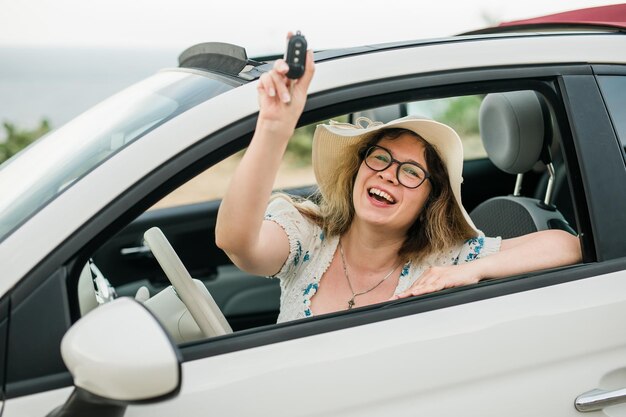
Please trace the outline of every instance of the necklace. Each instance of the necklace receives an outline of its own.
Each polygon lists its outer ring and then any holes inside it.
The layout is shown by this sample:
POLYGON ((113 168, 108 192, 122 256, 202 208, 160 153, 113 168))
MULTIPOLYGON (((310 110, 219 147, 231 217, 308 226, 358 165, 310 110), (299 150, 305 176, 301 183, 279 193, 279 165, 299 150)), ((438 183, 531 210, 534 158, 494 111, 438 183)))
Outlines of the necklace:
POLYGON ((348 310, 352 309, 355 304, 355 298, 358 296, 363 295, 372 291, 382 284, 386 280, 388 279, 397 268, 399 264, 393 267, 379 282, 369 289, 361 292, 355 293, 352 286, 347 270, 344 252, 340 240, 339 243, 339 247, 344 273, 350 289, 352 296, 348 303, 348 310))

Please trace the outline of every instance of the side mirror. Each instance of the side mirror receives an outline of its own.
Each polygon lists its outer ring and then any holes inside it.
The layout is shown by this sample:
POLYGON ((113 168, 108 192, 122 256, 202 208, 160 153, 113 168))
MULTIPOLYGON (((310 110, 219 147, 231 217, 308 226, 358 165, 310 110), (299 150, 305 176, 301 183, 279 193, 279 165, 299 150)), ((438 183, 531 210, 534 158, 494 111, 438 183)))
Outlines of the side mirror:
POLYGON ((155 317, 141 304, 130 298, 119 298, 92 311, 73 325, 64 336, 61 345, 61 351, 63 359, 74 380, 75 390, 64 404, 49 414, 48 417, 86 416, 123 416, 128 404, 154 402, 177 395, 180 389, 181 379, 180 352, 155 317))

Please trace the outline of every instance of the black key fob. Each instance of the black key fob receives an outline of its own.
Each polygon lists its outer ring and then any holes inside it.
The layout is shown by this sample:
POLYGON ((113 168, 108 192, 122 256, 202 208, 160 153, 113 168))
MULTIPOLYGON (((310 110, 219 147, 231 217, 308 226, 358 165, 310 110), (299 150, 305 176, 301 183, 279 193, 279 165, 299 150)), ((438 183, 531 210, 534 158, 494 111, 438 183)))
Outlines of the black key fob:
POLYGON ((289 65, 289 70, 286 75, 291 79, 298 79, 304 74, 307 48, 307 42, 304 36, 299 31, 289 39, 285 56, 286 63, 289 65))

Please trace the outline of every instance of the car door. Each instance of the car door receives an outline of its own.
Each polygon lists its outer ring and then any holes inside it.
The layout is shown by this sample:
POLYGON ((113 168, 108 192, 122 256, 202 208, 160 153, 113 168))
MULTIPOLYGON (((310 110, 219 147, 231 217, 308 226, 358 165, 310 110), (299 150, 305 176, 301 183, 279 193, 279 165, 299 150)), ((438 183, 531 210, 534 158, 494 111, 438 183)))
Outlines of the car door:
MULTIPOLYGON (((130 407, 128 415, 166 415, 182 410, 190 416, 212 413, 227 415, 325 416, 329 415, 377 416, 384 414, 403 416, 426 415, 526 416, 531 415, 575 416, 574 400, 578 395, 595 388, 615 389, 623 387, 622 377, 626 342, 618 320, 608 321, 605 317, 625 317, 625 274, 621 271, 589 279, 475 301, 417 313, 406 305, 407 316, 320 334, 322 328, 330 325, 331 318, 301 325, 300 332, 313 335, 210 357, 209 347, 190 347, 183 367, 184 383, 179 398, 171 402, 150 406, 146 410, 130 407), (248 400, 241 401, 240 396, 248 394, 248 400)), ((367 314, 343 319, 365 324, 367 314)), ((422 309, 437 305, 437 300, 422 300, 422 309)), ((294 328, 282 328, 283 333, 297 332, 294 328)), ((214 341, 214 349, 226 342, 214 341)), ((528 284, 516 281, 511 286, 528 284)), ((270 331, 266 336, 278 335, 270 331)))
MULTIPOLYGON (((594 389, 610 391, 626 388, 626 334, 622 331, 626 313, 626 243, 621 240, 626 194, 615 195, 612 187, 599 187, 599 183, 621 186, 626 180, 623 155, 593 76, 586 70, 577 75, 554 76, 554 86, 564 100, 558 106, 567 163, 570 170, 570 185, 575 188, 576 210, 587 264, 481 284, 472 287, 437 293, 393 305, 373 306, 348 313, 337 313, 229 337, 183 346, 185 384, 177 401, 147 407, 152 415, 166 415, 179 409, 196 416, 209 411, 223 415, 340 415, 376 416, 384 413, 401 416, 428 415, 525 416, 529 415, 578 416, 577 407, 591 407, 592 415, 618 415, 619 408, 593 409, 594 389), (246 402, 238 400, 243 393, 254 393, 246 402)), ((129 409, 129 415, 143 415, 139 407, 129 409)))

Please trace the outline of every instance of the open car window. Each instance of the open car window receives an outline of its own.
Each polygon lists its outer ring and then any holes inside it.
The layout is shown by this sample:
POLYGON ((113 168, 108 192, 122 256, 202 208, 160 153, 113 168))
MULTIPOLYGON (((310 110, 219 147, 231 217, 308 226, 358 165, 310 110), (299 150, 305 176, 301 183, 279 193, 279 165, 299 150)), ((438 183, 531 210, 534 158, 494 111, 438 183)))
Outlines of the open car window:
MULTIPOLYGON (((161 229, 189 272, 203 291, 207 289, 225 317, 229 329, 235 332, 274 324, 278 315, 280 292, 279 281, 250 275, 236 268, 214 242, 214 228, 219 202, 244 151, 243 150, 210 167, 164 197, 93 253, 90 262, 83 268, 76 292, 81 315, 107 301, 107 297, 130 296, 145 302, 157 315, 177 342, 184 343, 205 338, 176 292, 169 291, 170 281, 144 241, 144 232, 154 226, 161 229)), ((423 116, 449 124, 459 133, 463 143, 466 163, 464 169, 463 200, 467 210, 471 211, 484 202, 495 197, 510 195, 514 189, 516 177, 498 168, 487 158, 479 127, 481 106, 488 94, 479 94, 423 100, 418 100, 338 115, 332 119, 353 123, 359 116, 384 121, 410 114, 423 116)), ((311 195, 316 189, 310 161, 311 142, 316 123, 298 128, 292 139, 275 185, 276 189, 286 190, 305 197, 311 195)), ((559 127, 551 120, 553 136, 552 150, 560 178, 555 200, 563 207, 567 217, 564 221, 576 226, 567 180, 567 175, 560 149, 559 127)), ((525 197, 541 201, 546 192, 548 171, 543 163, 538 163, 524 178, 525 197)))

